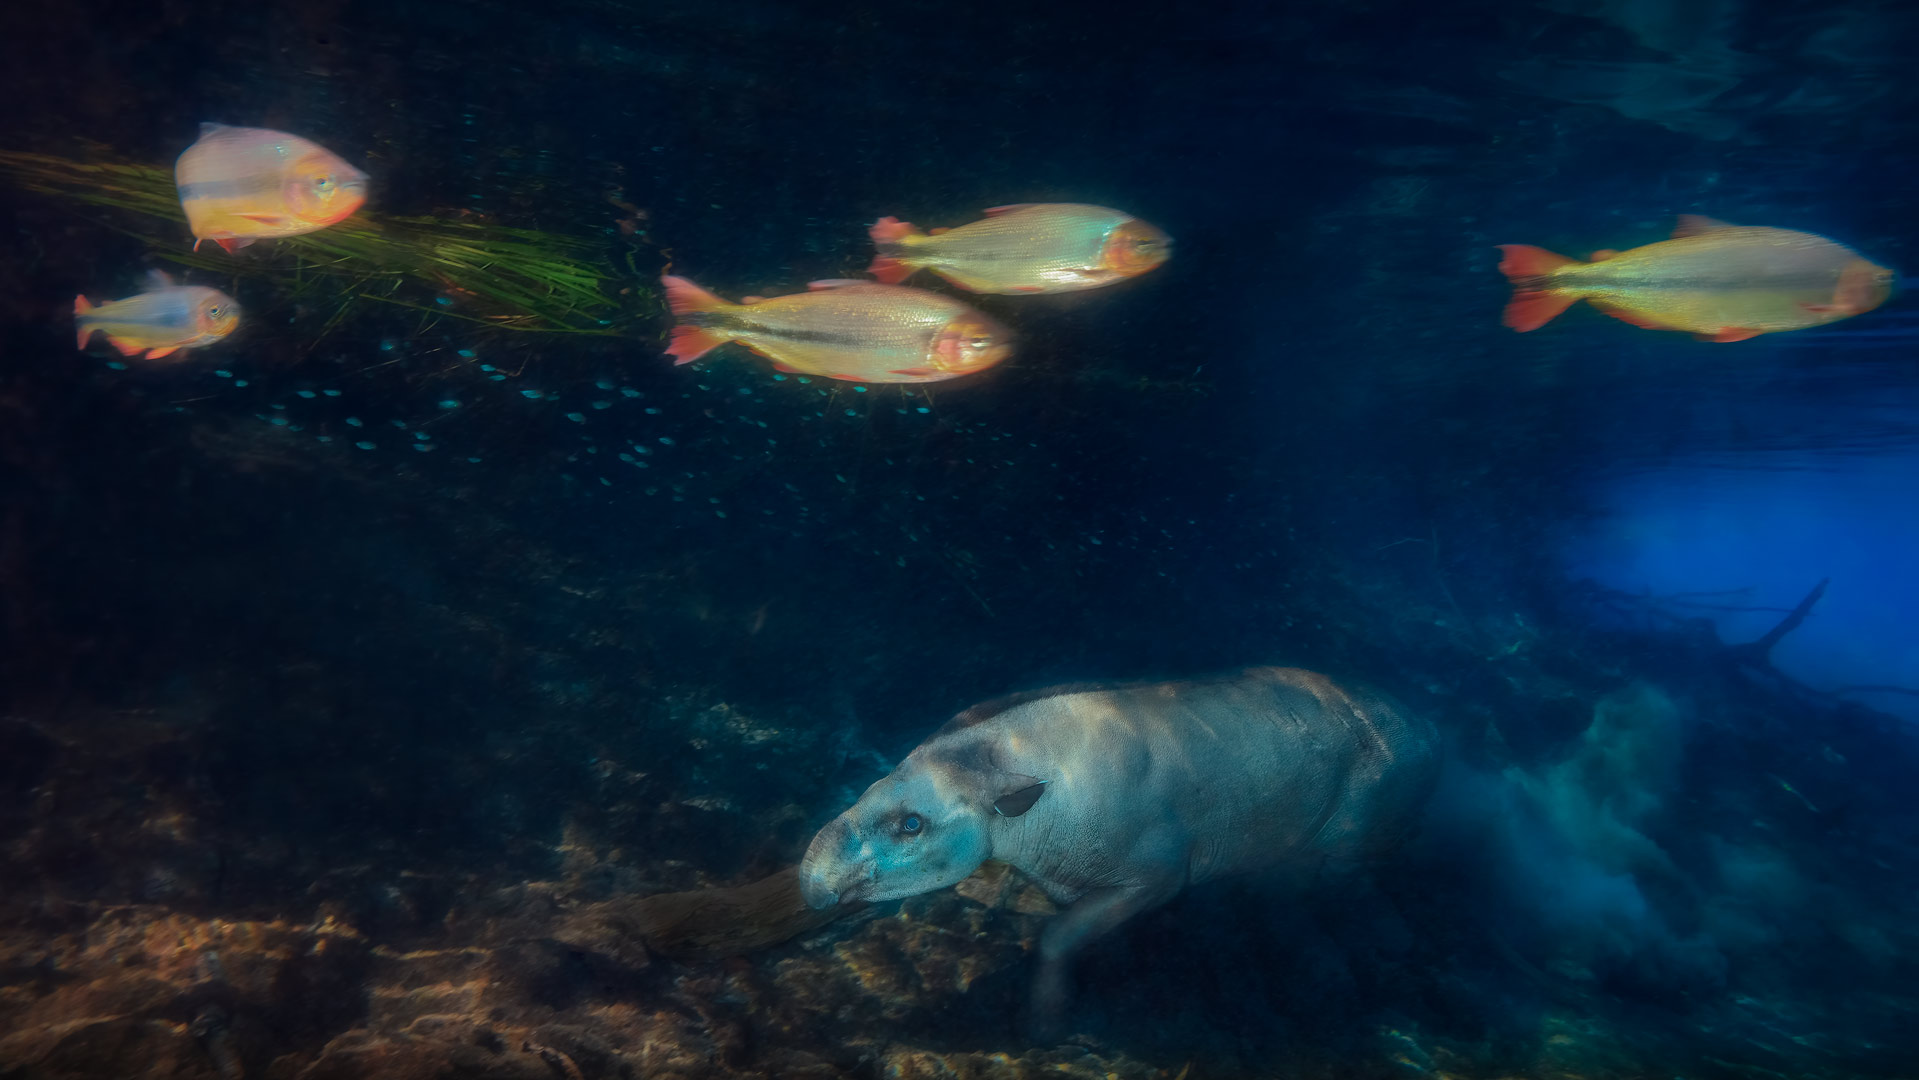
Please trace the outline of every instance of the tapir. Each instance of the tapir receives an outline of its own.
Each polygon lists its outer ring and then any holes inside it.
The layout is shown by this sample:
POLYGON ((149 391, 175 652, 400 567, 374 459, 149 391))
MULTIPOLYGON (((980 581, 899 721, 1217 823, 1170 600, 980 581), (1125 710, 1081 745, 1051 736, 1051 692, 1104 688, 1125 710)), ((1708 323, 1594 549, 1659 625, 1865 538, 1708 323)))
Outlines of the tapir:
POLYGON ((1033 1019, 1043 1030, 1056 1025, 1067 999, 1071 958, 1088 943, 1193 884, 1259 868, 1365 862, 1408 834, 1437 779, 1439 741, 1434 728, 1375 691, 1297 668, 1257 667, 1215 679, 1107 686, 1072 686, 1019 694, 971 707, 946 724, 814 837, 800 867, 801 896, 812 909, 909 897, 959 883, 989 859, 1007 862, 1035 882, 1064 909, 1042 930, 1031 1004, 1033 1019))

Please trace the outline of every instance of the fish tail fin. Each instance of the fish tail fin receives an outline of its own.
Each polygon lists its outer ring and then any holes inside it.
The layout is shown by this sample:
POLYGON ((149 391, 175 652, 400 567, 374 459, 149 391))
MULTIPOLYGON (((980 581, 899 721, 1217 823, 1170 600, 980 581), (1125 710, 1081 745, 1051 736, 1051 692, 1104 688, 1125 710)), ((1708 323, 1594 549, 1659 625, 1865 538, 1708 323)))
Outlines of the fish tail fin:
POLYGON ((1503 254, 1498 268, 1509 280, 1515 292, 1504 311, 1503 324, 1521 333, 1536 329, 1560 314, 1580 298, 1578 293, 1555 285, 1550 278, 1555 272, 1569 266, 1584 265, 1577 260, 1531 245, 1498 245, 1503 254))
POLYGON ((883 283, 896 284, 910 276, 916 268, 906 264, 901 258, 905 251, 907 238, 923 235, 919 229, 910 223, 889 216, 882 218, 869 228, 869 236, 875 245, 876 255, 867 272, 883 283))
POLYGON ((672 275, 665 275, 661 279, 670 311, 676 316, 722 310, 735 306, 703 288, 686 278, 672 275))
POLYGON ((684 320, 673 327, 666 354, 675 358, 676 365, 689 363, 729 340, 726 334, 701 324, 703 316, 735 306, 682 277, 667 275, 661 278, 670 310, 676 318, 684 320))
POLYGON ((87 316, 94 310, 94 305, 81 293, 75 297, 74 308, 78 348, 85 349, 94 329, 92 322, 87 316))

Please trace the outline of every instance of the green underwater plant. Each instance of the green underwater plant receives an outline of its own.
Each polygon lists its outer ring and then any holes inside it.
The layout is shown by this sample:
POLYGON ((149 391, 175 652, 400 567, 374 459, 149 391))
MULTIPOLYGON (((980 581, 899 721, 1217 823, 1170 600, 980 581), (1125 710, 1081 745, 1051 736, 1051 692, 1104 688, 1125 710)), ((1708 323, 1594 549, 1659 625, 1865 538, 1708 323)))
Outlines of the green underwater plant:
POLYGON ((329 298, 339 303, 329 328, 357 301, 368 300, 521 332, 621 335, 647 314, 640 302, 653 295, 630 247, 618 262, 606 240, 448 217, 359 214, 339 224, 313 233, 275 240, 238 256, 190 251, 172 171, 150 165, 105 159, 83 161, 39 153, 0 151, 0 175, 24 190, 115 212, 105 224, 146 244, 154 257, 185 267, 266 280, 297 300, 329 298))

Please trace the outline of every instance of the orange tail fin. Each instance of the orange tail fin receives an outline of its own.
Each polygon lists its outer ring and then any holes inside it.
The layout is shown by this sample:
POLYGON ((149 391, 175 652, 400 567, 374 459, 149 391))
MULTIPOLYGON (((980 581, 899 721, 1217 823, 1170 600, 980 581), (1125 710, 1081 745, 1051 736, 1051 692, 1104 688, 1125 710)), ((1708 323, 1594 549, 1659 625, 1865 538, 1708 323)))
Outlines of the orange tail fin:
POLYGON ((1498 245, 1503 254, 1499 269, 1514 287, 1514 294, 1504 311, 1503 324, 1521 333, 1536 329, 1560 314, 1580 298, 1577 294, 1555 290, 1549 279, 1553 272, 1566 266, 1581 265, 1578 261, 1535 246, 1523 245, 1498 245))
POLYGON ((673 326, 666 354, 675 358, 676 365, 689 363, 729 340, 727 336, 700 324, 703 316, 734 306, 685 278, 669 275, 661 278, 671 313, 685 321, 673 326))
POLYGON ((889 216, 882 218, 869 228, 869 236, 875 245, 876 257, 867 272, 883 283, 896 284, 911 276, 916 268, 905 265, 899 258, 904 249, 903 242, 908 237, 922 234, 914 225, 889 216))
POLYGON ((94 310, 94 305, 82 294, 77 296, 74 305, 74 312, 76 319, 77 347, 84 350, 93 333, 93 328, 87 324, 83 317, 94 310))

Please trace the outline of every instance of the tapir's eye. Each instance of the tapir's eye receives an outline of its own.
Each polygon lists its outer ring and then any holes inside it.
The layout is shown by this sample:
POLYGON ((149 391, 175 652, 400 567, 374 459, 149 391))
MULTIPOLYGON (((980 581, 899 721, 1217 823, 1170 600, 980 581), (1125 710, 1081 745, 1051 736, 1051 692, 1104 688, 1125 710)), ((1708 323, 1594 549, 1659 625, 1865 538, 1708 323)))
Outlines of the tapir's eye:
POLYGON ((916 814, 909 814, 901 819, 899 827, 902 834, 908 836, 914 836, 919 834, 923 827, 923 822, 920 816, 916 814))

